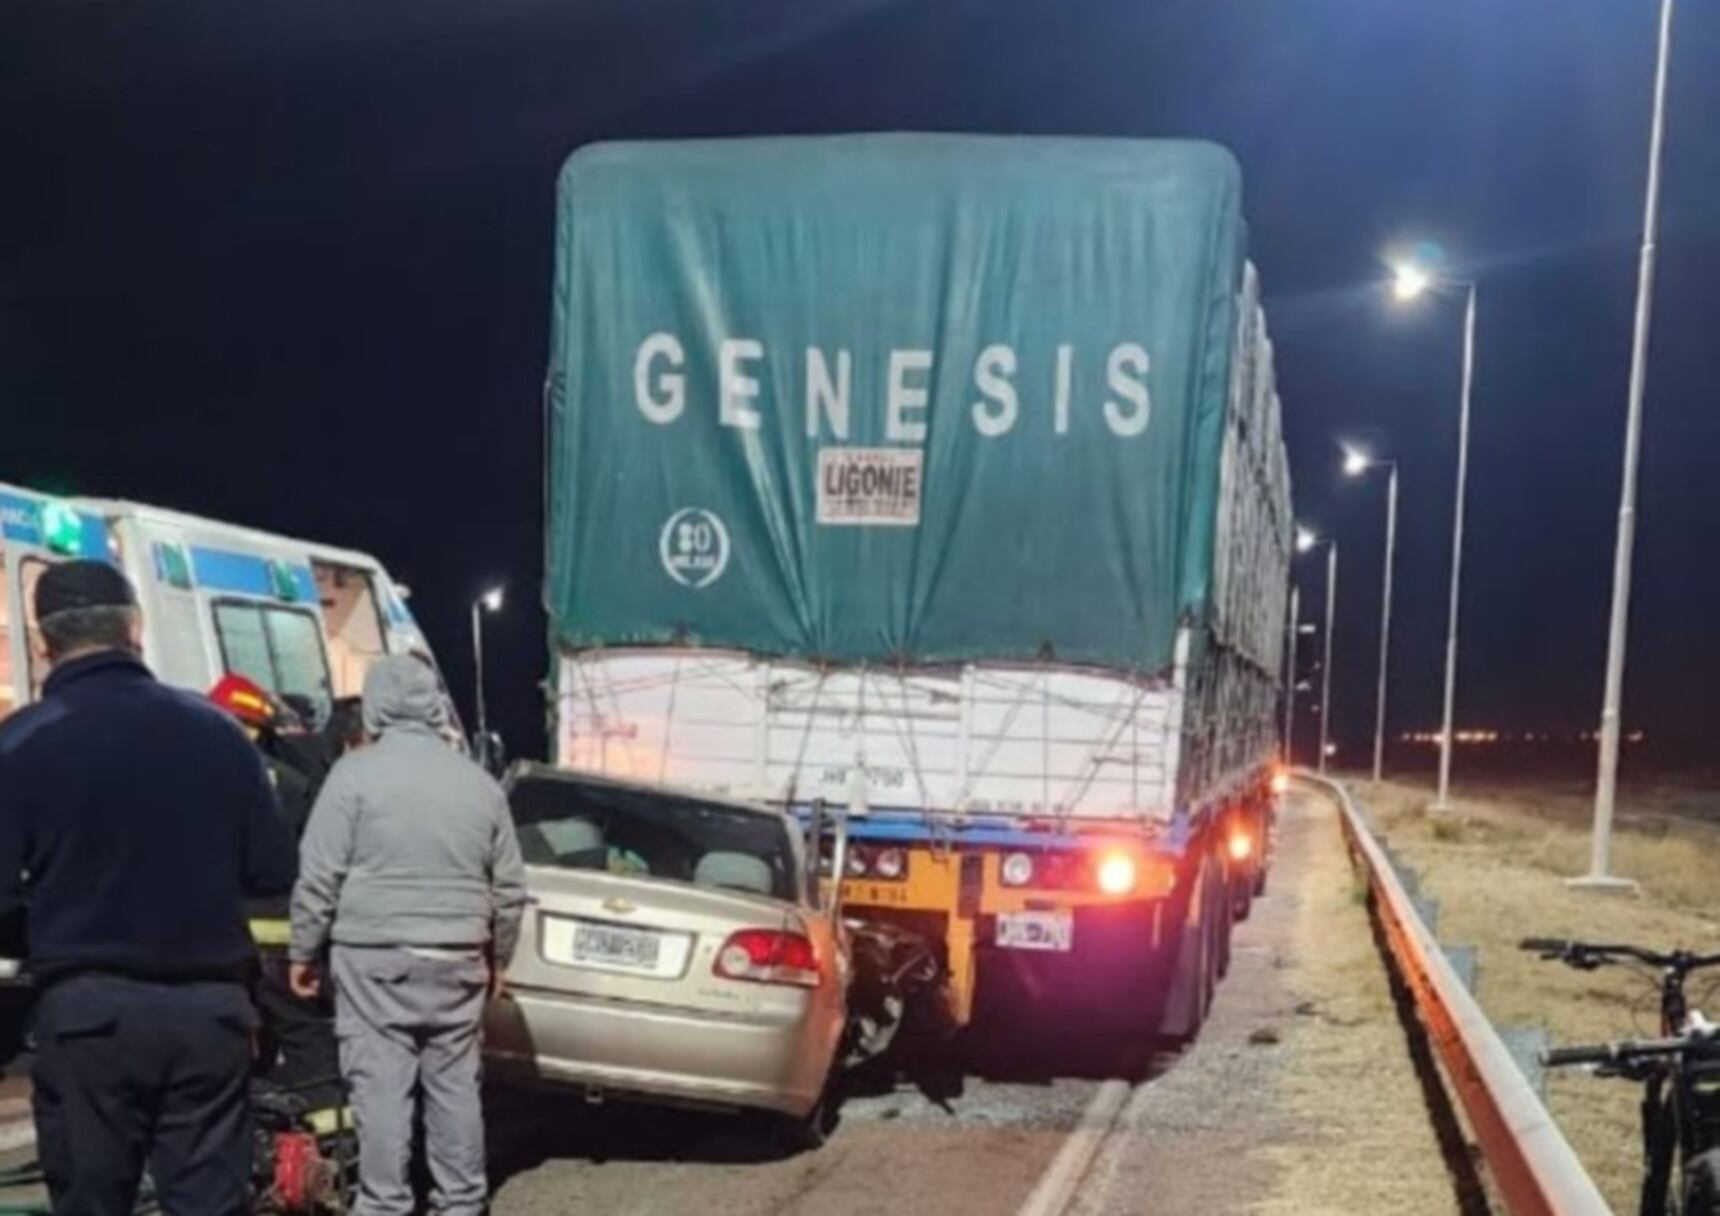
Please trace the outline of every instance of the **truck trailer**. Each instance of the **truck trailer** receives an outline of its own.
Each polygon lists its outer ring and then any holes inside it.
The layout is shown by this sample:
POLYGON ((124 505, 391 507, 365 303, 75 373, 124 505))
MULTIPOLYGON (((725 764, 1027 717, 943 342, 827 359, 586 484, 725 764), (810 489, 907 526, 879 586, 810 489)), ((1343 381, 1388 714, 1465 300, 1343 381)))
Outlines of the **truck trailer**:
POLYGON ((615 778, 776 804, 803 816, 845 807, 851 841, 842 893, 851 920, 899 928, 930 944, 949 1020, 1024 1019, 1142 1039, 1196 1032, 1227 959, 1231 922, 1265 884, 1292 529, 1288 470, 1258 278, 1246 258, 1239 168, 1226 150, 1203 142, 933 135, 859 135, 592 145, 573 154, 559 178, 551 361, 546 389, 546 592, 554 668, 548 686, 556 764, 615 778))

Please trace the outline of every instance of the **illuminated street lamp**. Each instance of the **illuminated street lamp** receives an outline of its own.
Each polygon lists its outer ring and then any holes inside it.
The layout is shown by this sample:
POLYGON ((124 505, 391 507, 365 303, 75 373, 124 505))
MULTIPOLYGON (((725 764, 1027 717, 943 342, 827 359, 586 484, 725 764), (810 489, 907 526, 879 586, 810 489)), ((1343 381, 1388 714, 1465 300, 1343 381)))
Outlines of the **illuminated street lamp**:
POLYGON ((471 605, 471 619, 475 677, 477 735, 477 744, 480 761, 486 758, 490 747, 484 686, 484 663, 482 621, 483 615, 498 613, 504 605, 504 588, 498 585, 485 590, 471 605))
POLYGON ((1462 287, 1465 291, 1458 451, 1449 598, 1449 606, 1438 788, 1431 810, 1450 810, 1449 791, 1453 738, 1460 607, 1460 591, 1472 389, 1474 364, 1477 293, 1475 281, 1449 278, 1418 262, 1408 261, 1395 265, 1392 285, 1394 297, 1405 304, 1439 288, 1462 287))
POLYGON ((1414 263, 1401 263, 1394 270, 1392 288, 1395 298, 1400 302, 1411 302, 1423 294, 1432 286, 1433 280, 1429 272, 1414 263))
POLYGON ((1628 397, 1623 473, 1615 554, 1614 579, 1598 755, 1598 766, 1590 872, 1572 885, 1599 890, 1634 889, 1634 882, 1610 874, 1610 843, 1615 806, 1621 723, 1621 705, 1626 653, 1640 447, 1653 292, 1660 179, 1674 0, 1662 0, 1648 157, 1648 166, 1628 397))
POLYGON ((1398 463, 1394 460, 1382 460, 1357 447, 1345 445, 1343 470, 1352 479, 1364 477, 1368 472, 1383 469, 1388 470, 1386 528, 1375 732, 1373 763, 1373 779, 1376 784, 1382 780, 1384 743, 1386 730, 1389 653, 1398 496, 1398 463))
POLYGON ((1337 545, 1334 539, 1320 537, 1309 529, 1298 527, 1295 542, 1296 552, 1306 554, 1322 544, 1328 548, 1326 591, 1326 615, 1324 625, 1324 646, 1322 656, 1322 680, 1318 764, 1318 772, 1325 774, 1329 757, 1333 749, 1329 743, 1330 699, 1335 609, 1335 589, 1337 573, 1337 545))

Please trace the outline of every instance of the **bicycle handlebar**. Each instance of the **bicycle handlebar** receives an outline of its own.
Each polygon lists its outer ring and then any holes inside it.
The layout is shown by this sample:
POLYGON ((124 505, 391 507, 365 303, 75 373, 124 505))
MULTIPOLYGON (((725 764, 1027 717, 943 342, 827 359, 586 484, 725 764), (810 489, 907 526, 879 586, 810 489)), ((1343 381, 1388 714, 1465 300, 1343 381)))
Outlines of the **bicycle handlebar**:
POLYGON ((1681 1037, 1639 1041, 1623 1041, 1599 1045, 1551 1049, 1543 1054, 1543 1063, 1549 1067, 1581 1065, 1621 1065, 1645 1059, 1674 1056, 1690 1052, 1701 1054, 1720 1054, 1720 1043, 1704 1038, 1681 1037))
POLYGON ((1698 955, 1681 950, 1663 953, 1624 943, 1590 943, 1566 939, 1526 938, 1519 943, 1521 949, 1576 966, 1593 966, 1621 959, 1632 959, 1654 967, 1670 968, 1684 973, 1720 965, 1720 954, 1698 955))

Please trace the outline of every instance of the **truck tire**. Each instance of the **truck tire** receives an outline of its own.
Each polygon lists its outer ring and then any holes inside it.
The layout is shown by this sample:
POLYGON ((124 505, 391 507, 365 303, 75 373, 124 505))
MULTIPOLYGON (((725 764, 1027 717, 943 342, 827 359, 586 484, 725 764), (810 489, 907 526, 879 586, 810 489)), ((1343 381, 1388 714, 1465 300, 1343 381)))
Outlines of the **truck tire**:
POLYGON ((1233 876, 1233 920, 1239 923, 1247 920, 1251 914, 1256 878, 1253 868, 1233 876))
POLYGON ((1177 915, 1180 942, 1168 961, 1167 973, 1169 977, 1160 1026, 1164 1038, 1173 1045, 1180 1046, 1190 1043, 1198 1036, 1210 1007, 1216 982, 1218 941, 1214 933, 1214 917, 1216 876, 1209 861, 1197 880, 1199 889, 1177 915))
POLYGON ((1238 879, 1224 874, 1222 866, 1217 871, 1224 876, 1219 899, 1215 900, 1214 930, 1218 938, 1218 946, 1215 952, 1216 962, 1216 978, 1222 978, 1228 974, 1232 958, 1232 943, 1234 923, 1243 918, 1236 914, 1236 890, 1241 884, 1238 879))

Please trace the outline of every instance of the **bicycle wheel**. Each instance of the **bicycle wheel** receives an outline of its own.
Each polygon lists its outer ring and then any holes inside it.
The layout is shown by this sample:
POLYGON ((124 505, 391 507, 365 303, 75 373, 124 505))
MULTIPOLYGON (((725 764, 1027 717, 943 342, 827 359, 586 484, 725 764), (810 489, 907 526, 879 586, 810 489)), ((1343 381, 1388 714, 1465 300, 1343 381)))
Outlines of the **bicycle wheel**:
POLYGON ((1646 1085, 1642 1108, 1644 1173, 1639 1210, 1645 1216, 1660 1216, 1671 1211, 1669 1205, 1674 1195, 1673 1174, 1677 1149, 1677 1125, 1676 1112, 1661 1083, 1656 1079, 1646 1085))
POLYGON ((1688 1163, 1684 1172, 1684 1195, 1682 1216, 1720 1216, 1720 1150, 1711 1149, 1694 1158, 1688 1163))

